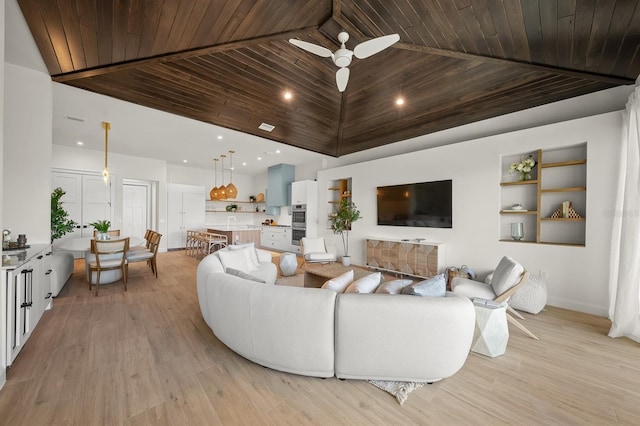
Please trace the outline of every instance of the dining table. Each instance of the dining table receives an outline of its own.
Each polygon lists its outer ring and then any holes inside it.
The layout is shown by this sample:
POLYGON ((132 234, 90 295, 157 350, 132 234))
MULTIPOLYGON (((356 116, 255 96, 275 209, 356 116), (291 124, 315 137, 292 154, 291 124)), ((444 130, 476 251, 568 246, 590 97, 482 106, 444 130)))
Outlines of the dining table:
MULTIPOLYGON (((95 237, 71 237, 63 239, 55 243, 55 249, 73 252, 81 252, 85 262, 85 278, 88 283, 89 281, 89 263, 95 259, 95 255, 91 253, 91 242, 95 237)), ((120 270, 109 270, 107 271, 103 271, 100 276, 100 284, 108 284, 119 281, 122 277, 122 274, 120 270)), ((129 248, 142 245, 145 240, 138 236, 121 236, 119 237, 112 237, 112 239, 120 239, 130 237, 129 248)), ((92 285, 96 283, 96 272, 94 271, 91 278, 92 285)))

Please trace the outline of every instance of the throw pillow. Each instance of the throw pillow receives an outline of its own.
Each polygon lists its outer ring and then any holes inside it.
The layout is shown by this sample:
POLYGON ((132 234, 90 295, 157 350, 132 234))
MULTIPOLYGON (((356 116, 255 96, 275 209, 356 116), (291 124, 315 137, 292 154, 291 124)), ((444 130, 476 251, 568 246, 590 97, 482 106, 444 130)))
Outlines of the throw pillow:
POLYGON ((252 241, 251 243, 247 243, 230 245, 227 247, 231 250, 240 250, 247 249, 246 254, 248 255, 250 263, 250 269, 255 270, 259 268, 259 262, 257 253, 255 247, 255 245, 252 241))
POLYGON ((387 281, 383 283, 377 288, 376 293, 381 294, 400 294, 404 288, 412 284, 414 282, 410 279, 395 279, 393 280, 387 281))
POLYGON ((345 293, 373 293, 379 285, 382 279, 382 275, 379 271, 365 276, 352 282, 349 286, 345 291, 345 293))
POLYGON ((353 280, 354 276, 353 269, 340 275, 325 282, 321 288, 335 291, 339 293, 343 292, 353 280))
POLYGON ((444 275, 440 274, 407 287, 402 290, 402 294, 437 297, 443 297, 446 293, 446 281, 444 275))
POLYGON ((266 281, 242 271, 232 268, 226 268, 225 272, 228 274, 240 277, 241 278, 258 282, 263 283, 267 282, 266 281))
POLYGON ((500 295, 518 283, 524 271, 523 266, 508 256, 504 256, 499 263, 495 270, 491 281, 491 285, 496 295, 500 295))
POLYGON ((240 250, 221 250, 217 251, 219 257, 221 262, 225 269, 230 268, 240 270, 244 272, 249 273, 253 271, 252 266, 250 267, 248 259, 249 256, 245 249, 240 250))

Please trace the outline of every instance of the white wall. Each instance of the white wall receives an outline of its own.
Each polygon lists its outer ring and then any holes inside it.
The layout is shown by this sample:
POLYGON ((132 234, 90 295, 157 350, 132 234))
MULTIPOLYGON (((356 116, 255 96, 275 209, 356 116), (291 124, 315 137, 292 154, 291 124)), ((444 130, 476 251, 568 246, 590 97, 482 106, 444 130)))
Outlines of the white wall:
POLYGON ((52 141, 52 100, 51 81, 48 75, 5 62, 4 107, 4 145, 3 172, 5 181, 3 200, 3 227, 11 229, 13 235, 26 234, 29 243, 50 243, 50 172, 52 141))
MULTIPOLYGON (((120 228, 122 224, 122 179, 132 179, 158 182, 158 209, 157 213, 158 221, 158 231, 166 236, 167 226, 166 220, 167 216, 167 180, 166 176, 167 172, 166 162, 159 160, 109 153, 109 169, 115 190, 114 209, 114 217, 112 221, 114 228, 120 228)), ((53 144, 53 152, 51 167, 55 168, 87 172, 97 172, 101 173, 104 166, 104 152, 53 144)), ((166 239, 162 238, 159 251, 166 251, 166 239)))
MULTIPOLYGON (((546 275, 550 305, 603 315, 608 309, 608 280, 609 236, 613 218, 607 208, 614 201, 616 181, 611 170, 616 170, 619 151, 621 116, 620 111, 565 122, 477 139, 464 142, 331 169, 318 172, 319 188, 328 188, 330 180, 352 176, 353 200, 361 211, 363 218, 355 224, 351 236, 350 254, 354 263, 365 264, 365 239, 369 237, 392 238, 424 238, 428 241, 445 243, 446 265, 468 265, 483 274, 493 269, 503 255, 509 255, 520 261, 532 272, 542 272, 546 275), (573 247, 499 242, 500 179, 504 171, 500 169, 500 156, 578 144, 586 141, 588 145, 586 230, 587 238, 586 247, 573 247), (376 186, 443 179, 453 179, 453 229, 378 226, 376 214, 376 186)), ((319 217, 326 218, 329 192, 320 190, 319 217)))

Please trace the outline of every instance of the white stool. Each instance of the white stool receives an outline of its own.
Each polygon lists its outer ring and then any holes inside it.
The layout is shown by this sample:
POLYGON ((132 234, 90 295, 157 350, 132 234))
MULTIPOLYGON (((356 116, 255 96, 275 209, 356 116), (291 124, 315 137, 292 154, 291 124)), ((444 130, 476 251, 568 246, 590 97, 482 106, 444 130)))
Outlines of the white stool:
POLYGON ((499 304, 481 299, 473 299, 476 315, 476 323, 471 351, 491 357, 496 357, 504 354, 507 346, 509 335, 506 313, 506 303, 499 304))
POLYGON ((280 256, 280 269, 283 276, 292 276, 296 274, 297 269, 298 265, 297 260, 297 256, 292 253, 282 253, 280 256))

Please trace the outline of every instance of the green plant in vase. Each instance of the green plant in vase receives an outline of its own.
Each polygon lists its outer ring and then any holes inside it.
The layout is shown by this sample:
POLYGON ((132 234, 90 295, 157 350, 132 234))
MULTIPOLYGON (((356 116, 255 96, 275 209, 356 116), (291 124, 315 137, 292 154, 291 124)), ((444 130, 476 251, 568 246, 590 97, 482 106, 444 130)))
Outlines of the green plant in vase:
POLYGON ((90 223, 89 225, 93 227, 98 233, 98 238, 99 240, 103 240, 108 239, 108 231, 111 225, 110 221, 106 220, 101 220, 90 223))
POLYGON ((77 224, 76 222, 69 218, 68 212, 63 208, 61 199, 66 193, 62 188, 58 187, 52 191, 51 196, 51 243, 56 239, 60 238, 66 234, 72 232, 77 224))
POLYGON ((349 247, 349 232, 353 223, 360 219, 360 213, 355 203, 346 198, 342 198, 337 209, 333 214, 329 215, 329 220, 333 233, 341 236, 344 250, 343 263, 346 267, 350 264, 349 247))

